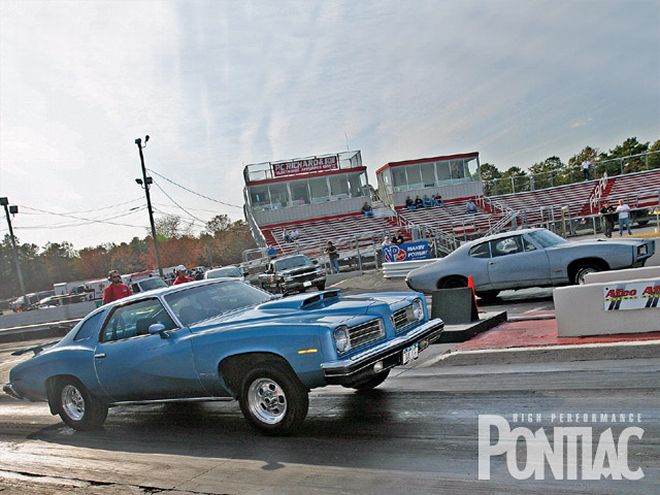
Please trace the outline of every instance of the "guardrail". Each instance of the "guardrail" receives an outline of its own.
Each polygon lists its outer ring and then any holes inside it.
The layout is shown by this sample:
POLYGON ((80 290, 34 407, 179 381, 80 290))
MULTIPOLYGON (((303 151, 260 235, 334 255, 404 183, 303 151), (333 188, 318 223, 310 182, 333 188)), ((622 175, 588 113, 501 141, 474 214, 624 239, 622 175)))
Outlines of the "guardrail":
POLYGON ((435 259, 419 260, 388 263, 383 263, 382 267, 383 277, 386 279, 405 278, 410 271, 434 262, 439 260, 437 258, 435 259))

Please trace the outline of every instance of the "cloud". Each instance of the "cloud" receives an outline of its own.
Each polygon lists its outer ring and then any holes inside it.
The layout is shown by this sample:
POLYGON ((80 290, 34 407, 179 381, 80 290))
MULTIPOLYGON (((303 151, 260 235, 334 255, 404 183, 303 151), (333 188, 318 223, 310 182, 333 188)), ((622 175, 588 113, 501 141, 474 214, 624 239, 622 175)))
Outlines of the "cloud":
POLYGON ((572 128, 576 128, 585 126, 589 124, 593 119, 590 117, 587 117, 583 118, 579 118, 571 122, 570 127, 572 128))

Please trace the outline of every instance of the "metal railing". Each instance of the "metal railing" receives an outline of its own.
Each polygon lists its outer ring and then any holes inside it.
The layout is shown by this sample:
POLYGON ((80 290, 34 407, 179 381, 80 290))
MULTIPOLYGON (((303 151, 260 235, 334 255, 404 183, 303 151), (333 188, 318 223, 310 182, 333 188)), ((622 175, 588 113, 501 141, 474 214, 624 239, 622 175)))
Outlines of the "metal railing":
MULTIPOLYGON (((562 167, 556 171, 530 175, 526 173, 523 175, 492 179, 488 181, 483 179, 485 196, 494 196, 539 190, 564 185, 576 183, 585 181, 580 163, 575 165, 562 167)), ((648 170, 660 167, 660 151, 653 151, 612 159, 592 161, 590 169, 590 177, 595 178, 600 177, 606 173, 610 177, 648 170)))

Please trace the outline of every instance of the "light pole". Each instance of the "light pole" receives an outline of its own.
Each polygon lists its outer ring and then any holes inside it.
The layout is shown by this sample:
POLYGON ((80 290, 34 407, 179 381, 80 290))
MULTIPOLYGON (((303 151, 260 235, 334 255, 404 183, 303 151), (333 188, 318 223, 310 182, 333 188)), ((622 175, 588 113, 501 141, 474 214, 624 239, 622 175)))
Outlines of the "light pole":
POLYGON ((13 254, 20 290, 24 299, 24 303, 27 307, 28 303, 19 258, 10 215, 18 214, 18 206, 14 205, 10 205, 7 197, 0 198, 0 203, 4 208, 11 241, 13 254))
POLYGON ((135 179, 138 184, 144 188, 146 197, 149 216, 152 236, 157 266, 160 278, 163 278, 163 272, 160 259, 159 247, 157 238, 149 189, 153 181, 152 177, 146 176, 146 171, 143 154, 143 150, 146 146, 149 139, 149 135, 145 135, 144 144, 143 146, 141 138, 135 139, 135 144, 138 146, 141 165, 142 178, 135 179))

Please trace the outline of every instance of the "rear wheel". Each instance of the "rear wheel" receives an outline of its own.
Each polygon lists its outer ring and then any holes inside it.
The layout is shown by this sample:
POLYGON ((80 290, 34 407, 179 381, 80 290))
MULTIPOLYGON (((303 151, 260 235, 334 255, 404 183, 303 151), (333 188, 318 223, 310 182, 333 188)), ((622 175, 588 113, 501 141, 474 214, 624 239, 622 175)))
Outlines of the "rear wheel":
POLYGON ((585 277, 587 274, 602 271, 602 267, 596 264, 592 263, 585 263, 579 266, 578 266, 575 272, 573 280, 574 283, 580 285, 585 285, 585 277))
POLYGON ((294 374, 283 364, 276 362, 264 362, 255 367, 246 374, 241 385, 239 400, 240 406, 244 416, 258 429, 267 435, 286 435, 296 430, 306 417, 309 407, 307 390, 294 374))
POLYGON ((63 421, 72 428, 82 431, 96 429, 102 426, 107 416, 108 410, 108 406, 95 397, 77 380, 73 378, 64 378, 59 380, 54 387, 52 398, 55 402, 53 409, 57 411, 63 421))
POLYGON ((460 288, 467 287, 467 281, 465 278, 458 276, 452 276, 444 279, 438 282, 438 288, 443 289, 460 288))
POLYGON ((320 291, 326 290, 325 289, 326 285, 325 281, 321 282, 316 284, 316 288, 320 291))

